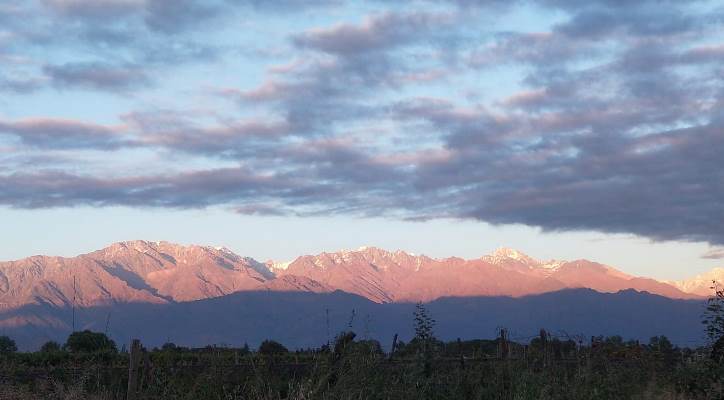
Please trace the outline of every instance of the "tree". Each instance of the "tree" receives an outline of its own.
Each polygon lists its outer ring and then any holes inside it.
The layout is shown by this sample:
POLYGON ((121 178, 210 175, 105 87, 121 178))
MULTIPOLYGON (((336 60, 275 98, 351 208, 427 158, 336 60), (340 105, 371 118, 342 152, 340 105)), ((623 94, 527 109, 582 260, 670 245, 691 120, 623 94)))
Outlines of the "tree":
POLYGON ((675 347, 666 336, 655 336, 650 339, 648 347, 660 360, 667 369, 671 370, 676 363, 677 357, 677 350, 675 347))
POLYGON ((83 330, 85 331, 72 333, 68 338, 64 347, 71 352, 90 353, 104 351, 117 352, 116 344, 103 333, 88 331, 90 330, 83 330))
POLYGON ((57 352, 61 350, 61 347, 57 342, 53 341, 49 341, 47 342, 41 346, 40 351, 42 353, 52 353, 57 352))
POLYGON ((162 351, 167 351, 172 352, 177 350, 177 346, 173 343, 171 342, 167 342, 163 344, 161 348, 162 351))
POLYGON ((423 343, 431 342, 434 337, 433 329, 436 321, 429 316, 427 310, 421 302, 416 303, 416 309, 413 314, 414 315, 415 333, 415 339, 423 343))
POLYGON ((716 343, 720 338, 724 337, 724 289, 716 281, 712 281, 713 285, 712 288, 715 294, 707 300, 707 307, 702 321, 706 328, 706 332, 708 337, 712 343, 716 343))
POLYGON ((275 341, 271 340, 264 340, 261 344, 258 350, 259 354, 269 355, 273 355, 284 354, 288 352, 287 348, 281 344, 275 341))
POLYGON ((418 356, 422 358, 423 371, 424 375, 428 377, 431 375, 432 369, 433 347, 435 340, 433 329, 436 321, 429 316, 427 310, 421 302, 417 302, 414 314, 414 320, 415 336, 410 343, 418 346, 418 356))
POLYGON ((656 336, 650 338, 648 347, 655 351, 662 353, 669 353, 674 351, 674 346, 666 336, 656 336))
POLYGON ((7 336, 0 336, 0 356, 7 356, 17 352, 18 349, 14 340, 7 336))

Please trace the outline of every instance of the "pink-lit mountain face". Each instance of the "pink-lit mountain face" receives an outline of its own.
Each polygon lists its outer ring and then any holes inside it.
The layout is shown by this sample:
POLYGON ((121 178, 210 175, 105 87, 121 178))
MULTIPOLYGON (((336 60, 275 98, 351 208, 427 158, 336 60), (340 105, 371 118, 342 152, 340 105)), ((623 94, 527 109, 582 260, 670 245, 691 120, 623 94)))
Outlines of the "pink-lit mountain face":
POLYGON ((679 299, 698 297, 668 284, 651 279, 631 276, 605 265, 585 260, 541 262, 512 249, 500 249, 490 255, 470 260, 455 258, 435 259, 424 256, 416 256, 401 251, 391 252, 375 248, 361 248, 356 251, 347 251, 300 257, 281 268, 271 268, 276 276, 305 276, 333 288, 360 295, 377 302, 395 302, 428 301, 443 297, 486 296, 510 296, 517 297, 555 291, 567 288, 588 288, 603 292, 615 292, 627 289, 633 289, 679 299))
POLYGON ((720 290, 724 287, 724 268, 714 268, 712 270, 688 279, 679 281, 667 282, 685 292, 707 297, 712 295, 714 292, 714 281, 720 290))
POLYGON ((250 258, 239 256, 225 249, 202 246, 182 246, 165 242, 132 241, 113 244, 105 249, 71 258, 36 256, 17 261, 0 263, 0 304, 4 308, 13 308, 28 304, 48 304, 56 306, 68 306, 74 303, 80 306, 93 306, 120 303, 146 302, 155 303, 179 302, 218 297, 241 291, 262 290, 300 290, 311 291, 328 290, 316 282, 309 282, 304 277, 276 279, 266 266, 250 258))
POLYGON ((490 255, 470 260, 455 257, 440 259, 398 251, 392 252, 370 247, 349 251, 302 256, 289 263, 260 263, 251 258, 239 256, 227 249, 202 246, 185 246, 164 242, 131 241, 114 244, 101 250, 71 258, 36 256, 16 261, 0 263, 0 309, 11 309, 34 304, 43 304, 61 307, 73 304, 84 307, 122 303, 173 303, 220 297, 239 292, 254 291, 304 292, 323 293, 338 290, 359 295, 378 303, 430 301, 443 297, 492 296, 508 296, 517 297, 556 291, 567 288, 589 288, 601 292, 615 292, 626 289, 634 289, 677 299, 696 298, 705 294, 698 286, 676 285, 650 279, 630 276, 611 267, 585 260, 542 262, 510 249, 500 249, 490 255))

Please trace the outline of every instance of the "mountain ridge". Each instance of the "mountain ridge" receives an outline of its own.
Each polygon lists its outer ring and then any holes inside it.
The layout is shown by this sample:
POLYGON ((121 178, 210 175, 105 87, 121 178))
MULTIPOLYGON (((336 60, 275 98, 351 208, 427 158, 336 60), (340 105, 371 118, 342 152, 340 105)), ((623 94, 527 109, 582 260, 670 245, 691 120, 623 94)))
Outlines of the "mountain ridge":
MULTIPOLYGON (((264 339, 278 340, 291 348, 319 347, 341 330, 352 329, 363 338, 377 339, 386 347, 397 333, 405 342, 414 335, 413 322, 414 303, 376 303, 364 297, 337 290, 327 293, 261 291, 236 292, 225 296, 187 302, 156 304, 131 303, 84 308, 75 312, 75 328, 106 332, 119 344, 128 344, 131 338, 139 338, 147 346, 159 346, 168 341, 191 347, 231 344, 241 346, 244 342, 255 348, 264 339)), ((442 340, 494 338, 499 327, 506 327, 513 337, 527 337, 543 328, 551 332, 565 332, 586 339, 594 335, 620 335, 624 338, 646 340, 652 336, 665 335, 675 343, 686 345, 704 342, 699 316, 705 302, 699 300, 679 300, 628 289, 615 293, 601 293, 591 289, 566 289, 558 291, 515 298, 506 296, 482 297, 444 297, 428 303, 426 307, 436 321, 435 335, 442 340)), ((14 338, 22 349, 36 349, 48 340, 63 342, 72 331, 70 307, 58 308, 42 305, 28 305, 19 309, 0 312, 0 324, 4 333, 14 338)))
POLYGON ((430 301, 445 297, 484 296, 507 296, 516 297, 550 292, 568 288, 588 288, 611 293, 627 289, 639 290, 674 298, 701 298, 704 294, 683 291, 689 286, 629 275, 609 266, 586 260, 563 261, 557 260, 541 261, 512 248, 499 248, 491 254, 472 259, 456 257, 439 258, 366 246, 357 249, 300 256, 287 263, 259 262, 252 258, 239 255, 224 247, 193 245, 181 245, 164 241, 133 240, 114 243, 104 248, 73 257, 33 256, 19 260, 0 263, 0 308, 15 308, 27 304, 48 304, 58 307, 72 304, 82 307, 119 303, 163 303, 193 301, 252 290, 326 292, 338 290, 359 295, 378 303, 430 301))
POLYGON ((714 293, 712 287, 716 281, 720 290, 724 285, 724 267, 718 267, 688 279, 676 281, 667 281, 667 282, 683 291, 703 296, 710 296, 714 293))

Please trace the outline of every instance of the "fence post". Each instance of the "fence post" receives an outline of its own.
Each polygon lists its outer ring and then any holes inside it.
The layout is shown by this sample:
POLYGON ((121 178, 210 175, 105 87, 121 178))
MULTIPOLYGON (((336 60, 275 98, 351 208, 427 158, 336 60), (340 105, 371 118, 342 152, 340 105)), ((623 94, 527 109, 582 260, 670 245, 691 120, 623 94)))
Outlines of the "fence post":
POLYGON ((459 361, 461 369, 465 369, 464 355, 462 343, 460 338, 458 338, 457 341, 458 348, 459 354, 459 361))
POLYGON ((500 335, 498 343, 498 355, 499 359, 507 359, 509 354, 509 350, 507 334, 507 329, 501 327, 500 331, 500 335))
POLYGON ((393 356, 397 346, 398 336, 397 332, 396 334, 394 334, 392 345, 388 359, 390 362, 393 358, 393 356))
POLYGON ((133 339, 130 351, 129 362, 128 389, 127 387, 127 400, 137 400, 138 382, 138 370, 141 359, 141 344, 139 339, 133 339))
POLYGON ((548 366, 549 357, 548 350, 548 341, 549 335, 544 329, 540 329, 540 336, 541 344, 543 352, 543 366, 546 367, 548 366))

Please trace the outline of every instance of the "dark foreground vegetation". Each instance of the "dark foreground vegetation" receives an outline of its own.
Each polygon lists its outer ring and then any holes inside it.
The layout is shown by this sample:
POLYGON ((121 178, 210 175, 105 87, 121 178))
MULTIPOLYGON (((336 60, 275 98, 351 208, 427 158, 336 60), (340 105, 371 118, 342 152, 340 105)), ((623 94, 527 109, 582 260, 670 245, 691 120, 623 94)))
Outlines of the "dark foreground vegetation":
POLYGON ((524 344, 509 340, 507 332, 502 328, 498 339, 442 342, 433 335, 434 322, 420 304, 414 316, 416 336, 408 343, 394 340, 393 351, 384 352, 378 341, 358 339, 353 332, 341 332, 331 344, 315 349, 289 351, 280 343, 265 341, 258 349, 221 347, 190 349, 168 343, 160 348, 144 349, 138 344, 120 349, 103 334, 86 331, 73 333, 64 345, 51 342, 35 353, 18 353, 11 339, 0 336, 0 399, 512 399, 724 399, 724 295, 719 291, 719 296, 712 299, 704 319, 710 345, 693 349, 676 347, 663 336, 651 338, 646 344, 615 337, 574 338, 554 336, 544 331, 524 344))

